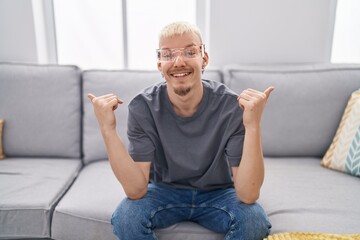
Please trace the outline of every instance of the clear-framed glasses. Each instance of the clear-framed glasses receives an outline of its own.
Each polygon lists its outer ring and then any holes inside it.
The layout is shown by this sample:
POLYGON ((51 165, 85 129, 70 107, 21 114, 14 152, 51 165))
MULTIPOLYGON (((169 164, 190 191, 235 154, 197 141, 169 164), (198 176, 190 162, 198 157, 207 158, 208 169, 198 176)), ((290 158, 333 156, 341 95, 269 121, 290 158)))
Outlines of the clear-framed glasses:
POLYGON ((205 45, 203 44, 199 46, 196 45, 184 48, 168 49, 158 49, 156 50, 157 54, 157 60, 161 62, 171 62, 175 61, 179 54, 185 59, 192 59, 202 57, 204 57, 205 51, 205 45))

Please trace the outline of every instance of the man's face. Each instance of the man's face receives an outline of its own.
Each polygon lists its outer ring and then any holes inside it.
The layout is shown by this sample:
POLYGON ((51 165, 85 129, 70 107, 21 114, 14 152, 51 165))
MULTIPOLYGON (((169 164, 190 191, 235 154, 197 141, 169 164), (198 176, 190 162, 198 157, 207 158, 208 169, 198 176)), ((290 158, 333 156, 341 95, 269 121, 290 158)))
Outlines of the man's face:
POLYGON ((167 82, 168 90, 172 91, 180 96, 184 96, 194 89, 201 87, 202 70, 206 65, 208 60, 208 56, 206 53, 202 56, 191 58, 192 52, 188 50, 195 46, 196 50, 201 51, 201 39, 195 34, 191 33, 187 33, 180 36, 176 36, 169 38, 164 38, 160 39, 159 46, 160 50, 170 50, 173 57, 176 56, 173 60, 162 61, 158 61, 158 69, 164 76, 167 82))

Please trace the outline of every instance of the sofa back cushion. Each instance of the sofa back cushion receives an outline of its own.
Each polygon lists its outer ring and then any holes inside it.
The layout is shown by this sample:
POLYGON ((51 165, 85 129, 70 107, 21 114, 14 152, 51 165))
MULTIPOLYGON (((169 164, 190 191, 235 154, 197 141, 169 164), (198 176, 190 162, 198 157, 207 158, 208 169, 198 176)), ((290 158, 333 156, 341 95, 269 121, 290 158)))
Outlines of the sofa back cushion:
POLYGON ((81 100, 80 96, 81 88, 81 72, 77 67, 69 66, 34 65, 20 64, 0 63, 0 118, 4 119, 6 123, 3 133, 3 146, 7 157, 54 157, 77 158, 81 158, 81 100))
MULTIPOLYGON (((128 104, 141 90, 158 82, 164 81, 159 71, 144 71, 122 70, 114 71, 98 70, 100 71, 91 70, 83 72, 83 100, 84 104, 83 135, 83 140, 84 162, 89 163, 94 161, 107 159, 107 155, 105 147, 93 109, 92 104, 86 94, 90 92, 97 96, 111 93, 115 94, 125 102, 116 109, 115 113, 117 121, 117 130, 125 145, 128 146, 127 129, 128 104)), ((206 70, 202 78, 222 82, 222 74, 219 70, 206 70)))
POLYGON ((311 156, 320 157, 324 155, 333 138, 348 100, 352 92, 359 88, 360 84, 360 65, 322 64, 320 65, 274 66, 227 66, 225 73, 225 82, 232 89, 238 93, 247 88, 254 88, 263 91, 270 85, 275 86, 275 91, 272 92, 267 105, 264 111, 262 121, 262 132, 263 150, 265 156, 311 156))

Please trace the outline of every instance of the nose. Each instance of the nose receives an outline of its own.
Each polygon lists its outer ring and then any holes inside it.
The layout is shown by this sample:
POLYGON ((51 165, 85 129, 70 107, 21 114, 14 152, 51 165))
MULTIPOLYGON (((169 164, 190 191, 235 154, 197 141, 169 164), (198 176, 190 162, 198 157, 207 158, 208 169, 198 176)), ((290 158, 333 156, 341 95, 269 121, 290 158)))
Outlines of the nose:
POLYGON ((185 65, 185 61, 184 61, 182 52, 177 52, 176 57, 174 61, 174 66, 183 66, 185 65))

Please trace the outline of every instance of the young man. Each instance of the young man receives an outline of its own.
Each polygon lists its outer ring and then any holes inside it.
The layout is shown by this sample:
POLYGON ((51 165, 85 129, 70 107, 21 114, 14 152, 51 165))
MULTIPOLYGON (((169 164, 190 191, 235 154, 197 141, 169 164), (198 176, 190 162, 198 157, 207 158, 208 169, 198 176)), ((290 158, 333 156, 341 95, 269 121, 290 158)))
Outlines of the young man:
POLYGON ((106 145, 110 163, 115 175, 122 185, 128 198, 124 199, 113 214, 112 221, 114 233, 120 240, 137 239, 157 239, 153 229, 164 228, 182 221, 193 221, 211 230, 226 234, 225 239, 248 240, 262 239, 268 235, 271 226, 263 209, 256 203, 264 177, 264 166, 261 142, 261 116, 267 100, 274 87, 270 87, 263 93, 249 88, 238 96, 222 84, 211 81, 202 80, 202 73, 207 65, 209 58, 202 41, 200 32, 196 26, 183 22, 175 22, 164 27, 159 36, 158 68, 166 81, 146 89, 132 100, 129 105, 128 136, 130 144, 128 152, 116 131, 116 122, 114 111, 122 101, 116 96, 111 94, 97 97, 89 94, 106 145))

